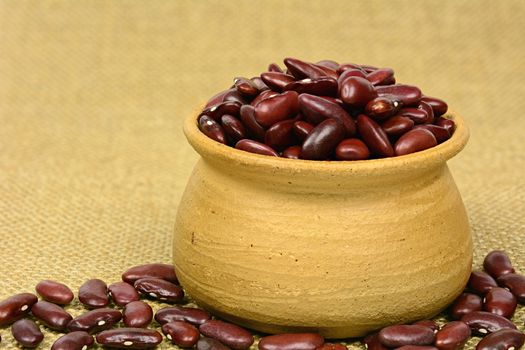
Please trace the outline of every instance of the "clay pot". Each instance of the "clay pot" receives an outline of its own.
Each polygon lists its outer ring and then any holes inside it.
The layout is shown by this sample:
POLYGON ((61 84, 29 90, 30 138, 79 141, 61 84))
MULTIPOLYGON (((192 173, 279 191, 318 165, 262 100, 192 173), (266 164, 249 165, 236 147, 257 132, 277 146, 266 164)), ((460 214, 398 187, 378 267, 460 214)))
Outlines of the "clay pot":
POLYGON ((468 220, 462 200, 445 162, 462 150, 468 139, 468 130, 461 118, 452 115, 458 127, 452 138, 434 148, 400 157, 360 161, 318 161, 296 160, 259 155, 237 150, 214 141, 199 132, 195 115, 187 119, 184 130, 188 141, 201 156, 193 171, 178 209, 174 238, 174 262, 179 279, 186 290, 199 304, 222 318, 259 331, 270 333, 307 331, 316 331, 329 338, 342 338, 360 336, 386 325, 429 318, 440 312, 462 292, 471 271, 472 243, 468 220))

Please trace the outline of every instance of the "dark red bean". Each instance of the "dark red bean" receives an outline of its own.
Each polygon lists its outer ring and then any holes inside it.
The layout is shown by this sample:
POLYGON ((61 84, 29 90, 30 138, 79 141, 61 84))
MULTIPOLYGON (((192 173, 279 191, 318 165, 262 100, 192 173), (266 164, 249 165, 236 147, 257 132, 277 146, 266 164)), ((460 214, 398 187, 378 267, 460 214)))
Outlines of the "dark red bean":
POLYGON ((457 350, 462 349, 466 342, 469 338, 471 334, 471 331, 468 325, 463 322, 459 321, 453 321, 448 323, 440 330, 436 334, 435 342, 435 346, 441 350, 457 350))
MULTIPOLYGON (((237 101, 226 101, 225 101, 215 105, 205 108, 199 115, 207 115, 215 121, 219 121, 221 116, 225 114, 229 114, 235 116, 239 115, 239 113, 242 103, 237 101)), ((230 90, 225 94, 224 99, 228 96, 235 96, 236 90, 230 90)))
POLYGON ((354 108, 361 108, 366 106, 368 102, 372 100, 378 96, 376 91, 371 83, 367 79, 353 76, 346 79, 340 84, 339 91, 339 95, 341 100, 346 104, 354 108))
POLYGON ((210 320, 199 326, 199 330, 203 335, 217 340, 235 350, 244 350, 249 348, 254 343, 254 337, 250 332, 236 325, 218 320, 210 320))
POLYGON ((108 308, 101 308, 99 309, 95 309, 78 316, 71 321, 70 321, 66 328, 70 331, 84 331, 92 334, 97 333, 103 330, 110 328, 122 319, 122 315, 120 311, 108 308))
POLYGON ((362 343, 365 344, 366 349, 369 350, 389 350, 389 348, 384 346, 380 341, 379 338, 379 334, 377 333, 373 333, 368 335, 362 339, 362 343))
POLYGON ((281 151, 290 146, 297 143, 294 132, 294 127, 295 119, 289 119, 278 122, 273 125, 266 131, 265 140, 265 144, 277 151, 281 151))
POLYGON ((488 335, 481 340, 476 346, 476 350, 518 350, 524 345, 525 341, 525 334, 517 330, 509 329, 504 329, 488 335))
POLYGON ((129 269, 122 274, 122 280, 132 285, 133 285, 135 281, 139 279, 148 277, 155 278, 159 278, 170 282, 175 284, 179 284, 173 265, 169 264, 159 263, 151 263, 147 264, 135 266, 129 269))
POLYGON ((434 97, 424 96, 420 98, 422 102, 423 101, 430 105, 434 112, 434 117, 438 117, 446 113, 448 109, 448 106, 445 101, 442 100, 434 97))
POLYGON ((320 160, 325 160, 331 155, 335 148, 345 137, 346 131, 343 123, 335 119, 331 118, 325 120, 316 126, 304 141, 302 146, 301 155, 301 159, 320 160))
POLYGON ((262 91, 250 104, 250 105, 255 106, 261 101, 267 98, 268 98, 279 95, 279 92, 278 92, 271 90, 265 90, 267 91, 262 91))
POLYGON ((322 97, 306 94, 301 94, 299 97, 299 107, 306 120, 310 123, 316 125, 329 118, 336 119, 342 123, 346 131, 346 136, 350 137, 354 135, 356 130, 355 123, 348 113, 339 105, 331 102, 322 97))
POLYGON ((450 138, 450 134, 448 130, 442 127, 436 125, 430 124, 419 124, 421 125, 417 125, 413 128, 418 129, 425 129, 433 133, 438 143, 438 144, 443 142, 449 139, 450 138))
POLYGON ((348 349, 344 344, 338 343, 326 343, 321 346, 316 348, 316 350, 348 350, 348 349))
POLYGON ((236 142, 241 139, 246 138, 246 132, 243 124, 236 118, 230 115, 225 114, 221 118, 221 123, 224 131, 229 138, 234 142, 236 142))
POLYGON ((281 94, 267 98, 259 102, 255 107, 255 119, 262 127, 268 127, 282 120, 293 117, 297 114, 299 109, 298 102, 298 94, 294 91, 287 91, 281 94))
POLYGON ((400 110, 401 106, 400 102, 390 97, 386 96, 380 96, 382 97, 377 97, 367 103, 365 107, 365 113, 376 120, 381 121, 393 116, 400 110))
POLYGON ((205 135, 214 140, 221 143, 226 144, 226 138, 224 130, 220 124, 213 119, 206 115, 199 116, 198 122, 199 128, 205 135))
POLYGON ((467 314, 462 317, 461 321, 465 322, 471 329, 473 333, 482 336, 486 335, 486 334, 495 332, 499 330, 508 328, 511 329, 516 329, 516 326, 509 320, 503 317, 489 312, 481 311, 476 311, 467 314))
POLYGON ((250 105, 242 105, 240 112, 240 117, 242 122, 245 127, 248 134, 252 138, 259 141, 264 141, 265 135, 265 130, 255 119, 255 108, 250 105))
POLYGON ((429 121, 429 116, 425 110, 413 107, 409 107, 407 108, 403 108, 399 110, 399 115, 401 115, 409 118, 413 120, 415 124, 419 124, 428 123, 429 121))
POLYGON ((134 286, 139 293, 147 296, 161 301, 174 303, 182 301, 184 297, 184 293, 181 287, 170 282, 162 279, 156 278, 143 278, 135 281, 134 286))
POLYGON ((490 275, 483 271, 472 271, 467 285, 470 289, 480 295, 484 295, 493 288, 499 286, 496 282, 490 275))
POLYGON ((397 156, 404 155, 424 150, 433 147, 437 145, 437 141, 433 134, 429 131, 424 129, 413 129, 402 135, 396 143, 394 147, 397 156))
POLYGON ((396 138, 405 133, 413 129, 414 123, 412 119, 402 116, 398 115, 390 118, 384 122, 381 126, 384 131, 388 136, 392 138, 396 138))
POLYGON ((497 287, 493 287, 486 295, 484 301, 484 310, 507 318, 511 318, 512 317, 517 306, 517 300, 515 296, 509 291, 503 288, 497 287))
POLYGON ((89 308, 101 308, 106 307, 109 303, 109 298, 107 292, 107 286, 105 282, 99 279, 90 279, 80 286, 78 296, 80 302, 84 305, 89 308))
POLYGON ((392 95, 395 98, 399 100, 406 106, 416 105, 420 102, 421 96, 421 91, 418 87, 409 85, 401 84, 395 84, 397 85, 378 86, 374 89, 377 91, 378 96, 392 95))
POLYGON ((45 300, 52 303, 60 305, 66 305, 70 303, 73 299, 74 295, 70 288, 64 284, 51 280, 42 280, 36 285, 35 289, 38 294, 45 300))
POLYGON ((312 79, 308 78, 291 82, 284 87, 284 90, 290 90, 295 91, 300 94, 305 93, 320 96, 337 96, 338 85, 337 80, 331 77, 319 77, 321 78, 312 79))
POLYGON ((252 77, 251 80, 253 82, 260 92, 263 92, 269 90, 269 88, 262 80, 259 76, 254 76, 256 77, 252 77))
POLYGON ((122 314, 122 318, 123 322, 126 327, 142 328, 146 328, 151 322, 153 318, 153 310, 148 304, 143 301, 134 301, 127 304, 124 308, 122 314))
POLYGON ((321 335, 314 333, 287 333, 285 334, 281 334, 266 336, 261 338, 258 345, 258 350, 314 350, 324 344, 324 339, 321 335))
POLYGON ((174 321, 183 321, 191 323, 195 325, 200 325, 211 319, 211 315, 206 311, 201 309, 188 307, 183 307, 176 306, 172 307, 168 307, 158 310, 155 315, 155 319, 158 323, 162 324, 174 321))
POLYGON ((44 336, 37 324, 33 321, 28 319, 17 320, 12 326, 11 329, 13 336, 18 343, 25 347, 30 348, 34 348, 38 346, 44 338, 44 336))
POLYGON ((272 72, 261 73, 261 78, 265 84, 273 90, 281 92, 288 84, 295 81, 297 79, 293 76, 284 73, 272 72))
POLYGON ((295 136, 301 141, 304 141, 306 138, 314 128, 315 127, 311 124, 305 121, 300 120, 295 122, 293 127, 295 136))
POLYGON ((432 108, 430 105, 423 101, 420 101, 420 102, 417 108, 422 110, 426 112, 428 117, 428 119, 424 122, 427 123, 432 123, 434 120, 434 113, 432 108))
MULTIPOLYGON (((239 92, 238 90, 234 88, 224 95, 223 101, 226 102, 233 102, 238 104, 241 105, 247 104, 249 101, 249 99, 240 93, 239 92)), ((221 119, 220 118, 223 114, 222 110, 217 116, 217 121, 221 119)))
POLYGON ((371 82, 373 86, 382 85, 386 85, 390 80, 391 82, 394 75, 394 71, 390 68, 381 68, 383 69, 378 69, 371 72, 366 76, 366 79, 371 82))
POLYGON ((31 308, 38 300, 37 296, 31 293, 20 293, 12 296, 0 302, 0 328, 13 323, 26 315, 30 312, 31 308))
POLYGON ((230 348, 226 346, 217 340, 212 338, 202 337, 198 340, 196 347, 197 350, 230 350, 230 348))
POLYGON ((435 333, 439 331, 440 327, 438 323, 432 320, 419 320, 421 321, 414 322, 413 325, 419 325, 427 327, 431 329, 435 333))
POLYGON ((378 67, 369 65, 362 65, 364 64, 360 65, 361 68, 368 73, 370 73, 374 71, 379 69, 378 67))
POLYGON ((234 79, 234 84, 237 91, 243 96, 250 98, 252 98, 259 94, 259 90, 257 86, 252 80, 246 78, 240 77, 238 77, 234 79))
POLYGON ((336 71, 339 69, 339 63, 335 62, 337 61, 329 60, 322 60, 317 62, 316 61, 316 65, 324 66, 333 70, 336 71))
POLYGON ((210 98, 205 106, 205 109, 212 106, 216 105, 222 102, 223 102, 224 97, 231 89, 227 89, 216 94, 210 98))
POLYGON ((513 273, 509 273, 501 276, 497 279, 497 283, 501 286, 510 290, 511 293, 516 296, 518 302, 525 304, 525 276, 519 274, 513 273))
POLYGON ((286 66, 292 75, 298 79, 308 78, 312 79, 321 77, 326 76, 326 73, 320 68, 311 63, 306 62, 293 58, 285 58, 284 62, 286 66))
POLYGON ((360 70, 364 72, 364 71, 360 65, 352 63, 343 63, 345 64, 340 64, 340 65, 337 71, 338 71, 339 74, 341 74, 345 71, 351 69, 356 69, 360 70))
POLYGON ((86 332, 80 331, 74 331, 76 332, 71 332, 57 339, 52 345, 51 350, 85 350, 89 348, 94 344, 94 340, 92 336, 86 332))
POLYGON ((516 271, 513 267, 509 257, 504 251, 498 250, 494 250, 489 253, 484 259, 483 266, 486 272, 496 279, 505 274, 509 273, 513 273, 516 271))
POLYGON ((54 330, 61 331, 66 330, 68 323, 72 320, 72 316, 61 307, 58 305, 45 301, 39 301, 31 307, 31 311, 34 317, 47 327, 54 330))
POLYGON ((341 85, 347 78, 352 77, 356 77, 365 78, 366 80, 366 75, 362 70, 358 69, 348 69, 343 72, 340 75, 337 80, 338 80, 338 84, 341 85))
POLYGON ((269 63, 268 70, 270 72, 276 72, 283 73, 283 70, 275 63, 271 63, 270 65, 269 63))
POLYGON ((283 158, 294 159, 300 159, 301 150, 301 146, 297 145, 293 146, 291 146, 287 148, 282 152, 282 156, 283 158))
POLYGON ((366 115, 360 114, 357 119, 357 129, 362 139, 368 147, 371 152, 376 155, 382 157, 389 157, 394 156, 394 151, 392 146, 386 134, 380 126, 374 121, 366 115))
POLYGON ((407 345, 400 347, 396 348, 396 350, 439 350, 437 347, 431 346, 410 345, 409 345, 407 345))
POLYGON ((451 310, 451 314, 454 319, 461 319, 465 315, 475 311, 481 311, 483 306, 482 298, 475 294, 467 293, 463 293, 456 299, 452 305, 451 310))
POLYGON ((130 328, 120 328, 103 331, 96 336, 96 340, 99 344, 113 348, 132 349, 150 349, 155 347, 162 342, 163 336, 158 332, 152 329, 130 328))
POLYGON ((315 64, 313 65, 324 71, 324 72, 326 76, 334 79, 337 80, 338 76, 337 70, 335 70, 331 68, 317 64, 315 64))
POLYGON ((272 156, 279 157, 278 153, 270 147, 262 143, 253 140, 247 139, 242 140, 238 141, 234 148, 252 153, 272 156))
POLYGON ((193 347, 198 342, 200 335, 199 330, 194 326, 186 322, 182 321, 174 321, 162 325, 162 331, 171 342, 176 345, 182 347, 193 347))
POLYGON ((383 328, 379 333, 379 339, 383 345, 394 348, 406 345, 428 345, 433 343, 435 338, 433 330, 425 326, 417 325, 396 325, 383 328))
POLYGON ((453 120, 442 117, 438 117, 435 121, 436 126, 440 126, 448 130, 451 136, 454 132, 455 128, 455 123, 453 120))
POLYGON ((340 160, 361 160, 368 159, 370 155, 369 149, 364 142, 359 139, 355 138, 347 139, 340 142, 337 146, 335 152, 336 158, 340 160))
POLYGON ((108 294, 112 299, 115 304, 119 306, 124 306, 129 303, 140 299, 139 294, 131 284, 124 282, 117 282, 108 286, 108 294))

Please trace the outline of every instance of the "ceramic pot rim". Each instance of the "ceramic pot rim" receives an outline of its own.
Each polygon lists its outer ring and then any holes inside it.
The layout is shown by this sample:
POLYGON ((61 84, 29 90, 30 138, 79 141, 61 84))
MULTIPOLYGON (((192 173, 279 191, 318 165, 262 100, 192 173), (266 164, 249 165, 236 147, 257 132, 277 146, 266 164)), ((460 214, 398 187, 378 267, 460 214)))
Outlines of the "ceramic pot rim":
POLYGON ((444 115, 448 118, 454 120, 456 124, 456 130, 450 139, 432 148, 407 155, 385 158, 356 161, 323 161, 290 159, 256 154, 236 149, 209 138, 198 129, 197 121, 199 113, 195 112, 186 118, 184 125, 184 132, 187 139, 194 149, 206 160, 227 162, 231 164, 238 164, 263 170, 290 172, 294 173, 313 172, 320 174, 325 173, 351 173, 355 175, 377 174, 378 170, 382 173, 397 173, 404 170, 429 168, 444 165, 446 161, 460 152, 465 146, 469 138, 469 131, 463 119, 455 113, 449 112, 444 115))

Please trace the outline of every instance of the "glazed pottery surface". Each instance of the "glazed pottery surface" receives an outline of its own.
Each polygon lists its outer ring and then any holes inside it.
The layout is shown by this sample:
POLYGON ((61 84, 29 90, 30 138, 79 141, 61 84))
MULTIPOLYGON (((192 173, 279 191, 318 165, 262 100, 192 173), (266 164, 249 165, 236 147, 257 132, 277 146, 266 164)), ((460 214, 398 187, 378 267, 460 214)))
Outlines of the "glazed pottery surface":
POLYGON ((434 148, 400 157, 360 161, 317 161, 295 160, 252 154, 217 143, 199 132, 195 114, 186 120, 185 133, 190 143, 201 156, 192 173, 178 210, 174 236, 174 264, 181 284, 199 304, 224 319, 267 333, 316 331, 329 338, 357 337, 389 324, 408 322, 431 317, 441 311, 461 293, 470 274, 472 261, 472 243, 468 220, 462 200, 446 163, 464 147, 468 139, 468 130, 461 118, 449 113, 458 126, 452 138, 434 148))

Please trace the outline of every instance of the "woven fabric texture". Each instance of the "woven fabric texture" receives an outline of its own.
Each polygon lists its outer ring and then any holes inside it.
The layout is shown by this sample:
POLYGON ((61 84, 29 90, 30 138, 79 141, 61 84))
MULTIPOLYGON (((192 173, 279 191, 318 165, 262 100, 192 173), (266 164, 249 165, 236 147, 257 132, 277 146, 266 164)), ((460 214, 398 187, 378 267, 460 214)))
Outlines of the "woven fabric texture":
MULTIPOLYGON (((197 156, 182 136, 182 120, 201 102, 232 83, 233 76, 254 76, 266 69, 267 64, 291 56, 313 61, 328 58, 343 62, 365 63, 395 68, 398 81, 419 85, 428 95, 441 97, 469 123, 472 136, 466 149, 449 163, 468 210, 475 242, 475 265, 478 269, 484 255, 492 249, 506 249, 520 272, 525 273, 525 117, 525 60, 525 2, 518 0, 494 1, 393 0, 325 1, 228 1, 102 0, 54 1, 2 0, 0 10, 0 300, 18 292, 33 291, 36 283, 43 278, 58 279, 76 290, 85 279, 98 277, 109 283, 120 280, 120 273, 130 266, 147 262, 170 262, 172 230, 178 203, 197 156)), ((18 349, 8 328, 0 328, 1 349, 18 349)), ((59 334, 45 330, 46 339, 39 348, 48 349, 59 334)), ((522 331, 525 309, 522 305, 514 318, 522 331)), ((77 302, 66 308, 75 316, 83 311, 77 302)), ((165 340, 159 349, 174 348, 165 340)), ((466 348, 473 349, 478 339, 473 339, 466 348)), ((351 349, 362 348, 358 343, 349 343, 351 349)))

